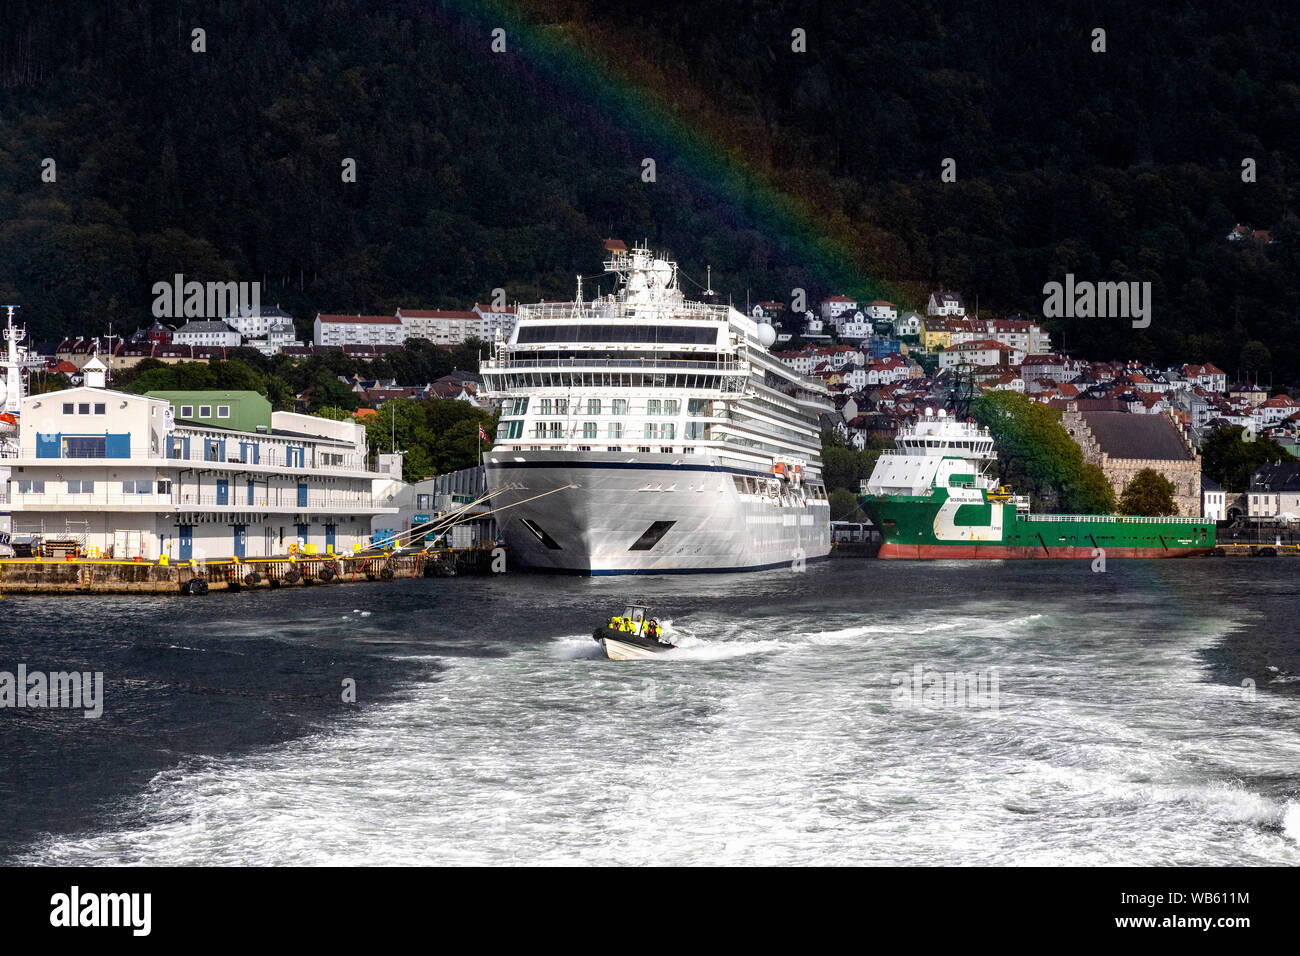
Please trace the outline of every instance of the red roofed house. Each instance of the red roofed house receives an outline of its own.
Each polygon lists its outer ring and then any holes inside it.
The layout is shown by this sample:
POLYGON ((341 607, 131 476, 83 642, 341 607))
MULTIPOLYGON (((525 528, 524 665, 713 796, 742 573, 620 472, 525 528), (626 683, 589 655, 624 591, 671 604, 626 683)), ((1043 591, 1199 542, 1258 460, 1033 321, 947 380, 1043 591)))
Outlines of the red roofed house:
POLYGON ((949 368, 959 366, 972 366, 983 367, 999 365, 1020 365, 1026 355, 1023 351, 990 339, 965 342, 940 351, 939 356, 939 368, 949 368))
POLYGON ((821 315, 824 322, 829 322, 837 318, 844 312, 854 312, 857 308, 856 300, 840 295, 834 295, 821 300, 821 315))
POLYGON ((1184 378, 1193 383, 1220 394, 1227 390, 1226 373, 1207 362, 1205 365, 1184 365, 1181 370, 1184 378))
POLYGON ((882 300, 874 300, 865 307, 865 314, 874 321, 888 321, 892 322, 898 318, 897 306, 893 303, 882 300))
POLYGON ((1249 413, 1254 428, 1257 433, 1265 428, 1270 427, 1300 412, 1300 403, 1287 395, 1283 394, 1268 399, 1251 409, 1249 413))

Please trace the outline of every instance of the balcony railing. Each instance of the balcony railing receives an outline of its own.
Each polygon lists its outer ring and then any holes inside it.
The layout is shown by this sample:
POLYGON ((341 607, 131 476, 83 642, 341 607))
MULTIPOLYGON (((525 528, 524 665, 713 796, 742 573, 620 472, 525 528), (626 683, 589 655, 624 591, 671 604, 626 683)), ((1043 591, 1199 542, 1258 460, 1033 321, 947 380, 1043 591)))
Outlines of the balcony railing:
MULTIPOLYGON (((253 510, 302 511, 340 511, 385 507, 369 493, 348 493, 310 494, 302 505, 292 490, 278 497, 257 493, 250 504, 246 495, 232 490, 230 494, 223 496, 212 493, 134 494, 112 493, 34 493, 13 495, 12 504, 19 507, 60 506, 78 510, 131 506, 189 509, 219 507, 243 511, 253 510)), ((0 499, 0 503, 10 503, 8 498, 0 499)))
POLYGON ((365 461, 361 456, 343 455, 341 462, 326 461, 319 454, 314 461, 311 455, 299 457, 263 451, 255 462, 236 453, 232 455, 228 449, 225 458, 210 458, 202 447, 197 448, 192 446, 188 455, 181 454, 181 449, 175 449, 175 453, 166 455, 164 460, 200 464, 235 464, 265 467, 306 469, 310 470, 333 469, 356 471, 366 471, 365 461))
POLYGON ((630 307, 616 300, 602 299, 594 302, 574 303, 548 303, 518 307, 518 318, 520 322, 535 319, 549 320, 566 319, 577 319, 587 321, 599 321, 624 318, 688 319, 693 320, 717 321, 727 319, 730 307, 685 301, 678 303, 666 303, 662 305, 635 304, 630 307))
POLYGON ((483 360, 483 370, 533 369, 607 368, 630 369, 683 369, 739 373, 747 371, 748 366, 742 363, 679 359, 668 360, 652 359, 581 359, 577 358, 545 359, 512 358, 483 360))
POLYGON ((1108 523, 1167 524, 1171 523, 1192 525, 1213 523, 1212 519, 1180 516, 1158 517, 1136 516, 1090 515, 1044 514, 1017 514, 1017 520, 1046 522, 1059 521, 1097 523, 1108 523))

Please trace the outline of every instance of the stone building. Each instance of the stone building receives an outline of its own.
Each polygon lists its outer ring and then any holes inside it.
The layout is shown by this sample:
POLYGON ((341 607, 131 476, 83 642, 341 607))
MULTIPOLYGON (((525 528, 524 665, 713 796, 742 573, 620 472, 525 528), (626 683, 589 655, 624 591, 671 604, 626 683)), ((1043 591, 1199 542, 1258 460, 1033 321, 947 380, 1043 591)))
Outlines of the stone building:
POLYGON ((1175 486, 1174 499, 1180 515, 1195 517, 1201 516, 1201 463, 1196 449, 1167 414, 1140 415, 1117 411, 1080 411, 1076 402, 1067 403, 1061 422, 1082 450, 1085 460, 1099 465, 1112 486, 1118 501, 1126 484, 1143 468, 1152 468, 1167 477, 1175 486))

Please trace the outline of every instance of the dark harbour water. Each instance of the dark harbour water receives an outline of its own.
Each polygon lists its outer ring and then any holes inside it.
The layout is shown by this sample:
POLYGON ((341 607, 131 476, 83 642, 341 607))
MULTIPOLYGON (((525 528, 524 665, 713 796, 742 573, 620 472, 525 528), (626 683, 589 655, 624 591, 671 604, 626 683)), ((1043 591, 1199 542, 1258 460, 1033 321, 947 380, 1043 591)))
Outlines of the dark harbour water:
POLYGON ((1113 561, 1102 575, 1085 562, 824 562, 803 573, 588 579, 524 575, 326 587, 188 598, 0 599, 0 669, 104 671, 104 716, 88 721, 77 711, 0 709, 0 861, 25 864, 814 863, 1300 864, 1300 563, 1284 559, 1113 561), (650 601, 681 649, 652 662, 606 662, 587 634, 630 596, 650 601), (934 675, 959 675, 983 696, 944 698, 909 707, 906 692, 934 675), (343 679, 356 680, 358 703, 341 701, 343 679))

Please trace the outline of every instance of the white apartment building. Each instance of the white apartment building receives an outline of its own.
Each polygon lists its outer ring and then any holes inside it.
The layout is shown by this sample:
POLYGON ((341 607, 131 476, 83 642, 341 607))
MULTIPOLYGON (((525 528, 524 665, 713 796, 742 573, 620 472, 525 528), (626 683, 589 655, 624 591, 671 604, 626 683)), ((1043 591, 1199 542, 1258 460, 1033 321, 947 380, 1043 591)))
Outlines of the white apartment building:
POLYGON ((300 347, 304 344, 297 339, 294 327, 291 323, 285 323, 270 326, 264 338, 245 339, 244 346, 256 349, 266 355, 270 356, 278 353, 287 347, 300 347))
POLYGON ((1201 479, 1202 495, 1202 517, 1217 522, 1226 520, 1226 492, 1221 486, 1207 475, 1203 474, 1201 479))
POLYGON ((1287 515, 1289 520, 1295 520, 1290 516, 1300 516, 1300 464, 1290 462, 1261 465, 1251 476, 1246 496, 1248 517, 1255 519, 1271 519, 1287 515))
POLYGON ((516 309, 512 306, 494 309, 491 305, 476 303, 472 311, 480 320, 480 329, 477 335, 485 342, 493 342, 499 336, 508 340, 511 335, 517 321, 516 309))
POLYGON ((181 345, 235 348, 241 344, 241 334, 225 322, 217 320, 191 320, 177 330, 172 337, 172 344, 181 345))
POLYGON ((400 463, 395 475, 369 470, 364 426, 283 412, 269 412, 266 423, 247 431, 204 423, 179 424, 176 411, 183 392, 164 400, 106 389, 95 375, 96 384, 28 397, 23 400, 18 456, 6 460, 14 532, 61 540, 76 539, 85 554, 153 560, 164 554, 175 560, 284 555, 292 544, 319 553, 350 552, 355 544, 368 544, 373 524, 382 526, 395 511, 388 498, 400 490, 400 463))
POLYGON ((1047 354, 1051 352, 1050 335, 1035 323, 1020 319, 965 319, 956 321, 951 326, 950 341, 952 345, 978 340, 993 340, 1010 346, 1027 355, 1047 354))
POLYGON ((436 344, 455 345, 481 335, 483 327, 482 315, 474 311, 397 309, 396 318, 401 324, 405 338, 421 338, 436 344))
POLYGON ((274 327, 287 324, 292 331, 293 319, 291 315, 276 306, 259 306, 255 308, 242 309, 232 313, 225 319, 225 323, 237 331, 246 339, 266 339, 270 330, 274 327))
POLYGON ((391 316, 363 315, 318 314, 314 323, 313 343, 318 346, 373 345, 400 346, 406 338, 404 325, 400 318, 391 316))

